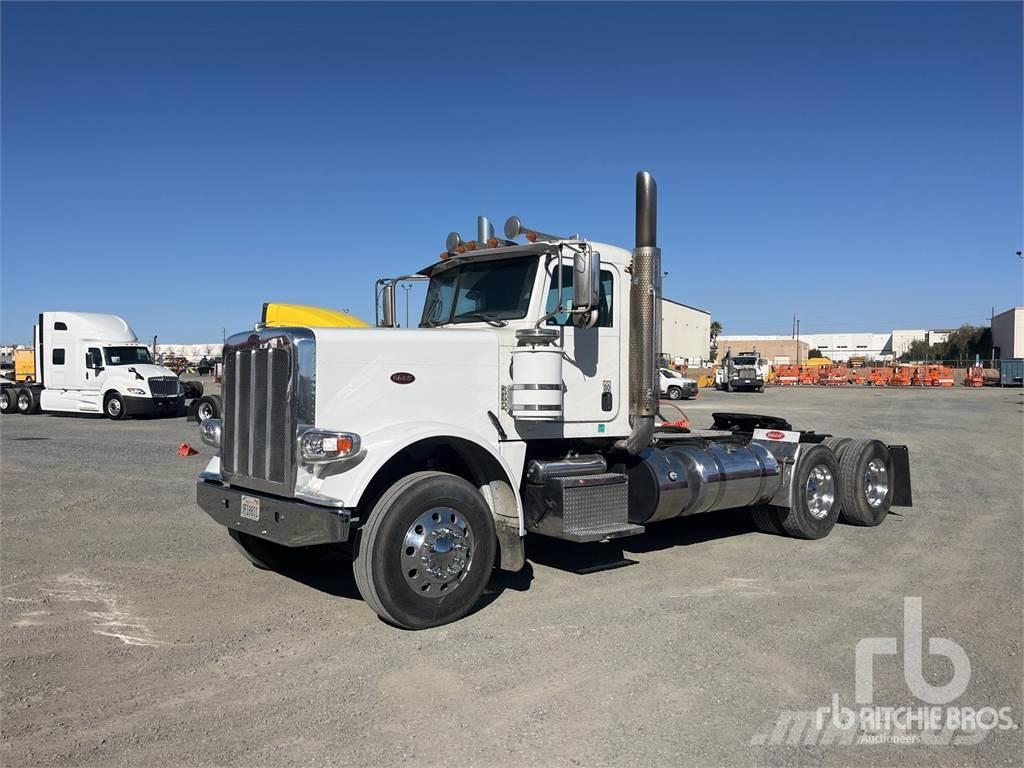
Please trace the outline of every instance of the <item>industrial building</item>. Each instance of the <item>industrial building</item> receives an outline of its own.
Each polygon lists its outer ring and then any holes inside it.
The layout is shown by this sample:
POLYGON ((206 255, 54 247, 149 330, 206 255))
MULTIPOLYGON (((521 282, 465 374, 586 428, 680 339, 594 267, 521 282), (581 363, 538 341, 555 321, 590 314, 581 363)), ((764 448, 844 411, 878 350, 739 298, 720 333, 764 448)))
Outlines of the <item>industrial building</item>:
POLYGON ((799 364, 806 361, 811 347, 802 337, 799 341, 790 337, 775 336, 733 335, 723 336, 718 337, 718 359, 723 358, 730 349, 734 355, 743 352, 756 351, 760 358, 766 359, 770 364, 777 365, 799 364))
POLYGON ((680 362, 689 366, 700 366, 710 359, 710 333, 711 317, 709 312, 678 302, 667 299, 662 299, 661 352, 676 362, 680 362))
POLYGON ((1024 307, 1019 306, 1012 308, 992 317, 991 324, 992 343, 995 349, 995 355, 1001 359, 1024 358, 1024 307))
POLYGON ((910 348, 911 342, 933 338, 937 341, 948 337, 949 331, 903 330, 894 330, 888 333, 816 333, 800 334, 798 343, 791 336, 773 335, 723 335, 719 337, 719 350, 723 353, 730 346, 737 352, 739 346, 744 346, 744 351, 756 348, 763 357, 777 364, 795 363, 807 359, 807 351, 817 349, 826 357, 838 362, 846 361, 853 357, 863 357, 870 360, 895 360, 910 348), (773 359, 777 357, 790 359, 773 359))

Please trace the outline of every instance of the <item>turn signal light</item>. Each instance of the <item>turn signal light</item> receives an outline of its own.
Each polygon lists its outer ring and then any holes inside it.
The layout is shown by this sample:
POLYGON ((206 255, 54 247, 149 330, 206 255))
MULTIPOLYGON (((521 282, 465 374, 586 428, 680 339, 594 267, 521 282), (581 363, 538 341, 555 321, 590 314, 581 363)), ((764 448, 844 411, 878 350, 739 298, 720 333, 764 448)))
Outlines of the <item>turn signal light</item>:
POLYGON ((303 462, 307 464, 322 464, 340 460, 356 455, 360 449, 360 438, 357 434, 315 429, 309 429, 302 433, 299 439, 299 451, 303 462))

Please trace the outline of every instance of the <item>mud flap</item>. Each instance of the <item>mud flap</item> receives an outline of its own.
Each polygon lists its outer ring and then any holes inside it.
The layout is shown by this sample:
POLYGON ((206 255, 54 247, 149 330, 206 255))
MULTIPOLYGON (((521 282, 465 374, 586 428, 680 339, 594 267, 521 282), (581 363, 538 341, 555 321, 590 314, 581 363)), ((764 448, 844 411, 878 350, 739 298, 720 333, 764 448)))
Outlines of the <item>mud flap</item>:
POLYGON ((888 447, 892 459, 894 472, 893 485, 893 497, 892 506, 899 507, 912 507, 912 490, 910 473, 909 452, 906 445, 889 445, 888 447))

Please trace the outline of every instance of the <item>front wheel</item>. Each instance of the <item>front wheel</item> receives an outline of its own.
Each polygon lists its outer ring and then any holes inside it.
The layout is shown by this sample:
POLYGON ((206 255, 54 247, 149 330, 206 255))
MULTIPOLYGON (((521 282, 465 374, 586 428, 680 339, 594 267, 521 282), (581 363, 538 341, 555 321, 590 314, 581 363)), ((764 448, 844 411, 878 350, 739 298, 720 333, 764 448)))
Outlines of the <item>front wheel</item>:
POLYGON ((678 400, 682 399, 683 394, 681 388, 677 386, 673 386, 668 388, 667 395, 670 400, 678 400))
POLYGON ((123 398, 115 392, 108 395, 104 403, 104 411, 108 418, 115 420, 120 420, 125 418, 125 407, 123 398))
POLYGON ((309 558, 309 547, 287 547, 229 528, 228 533, 235 542, 243 556, 254 566, 262 570, 286 571, 296 566, 309 558))
POLYGON ((465 616, 477 602, 489 581, 495 560, 495 529, 489 508, 476 488, 466 480, 448 473, 429 471, 413 473, 399 480, 380 497, 360 532, 353 568, 357 586, 366 603, 385 621, 402 628, 421 629, 446 624, 465 616))
POLYGON ((215 395, 204 395, 199 400, 197 407, 196 414, 200 422, 207 419, 219 418, 221 413, 221 398, 215 395))

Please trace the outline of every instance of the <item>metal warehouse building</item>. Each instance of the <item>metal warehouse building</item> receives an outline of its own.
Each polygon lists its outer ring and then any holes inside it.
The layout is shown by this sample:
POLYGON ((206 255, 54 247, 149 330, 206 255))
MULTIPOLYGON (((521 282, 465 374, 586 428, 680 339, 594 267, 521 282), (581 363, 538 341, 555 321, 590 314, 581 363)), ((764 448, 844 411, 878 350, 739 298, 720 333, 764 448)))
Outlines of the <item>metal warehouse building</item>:
POLYGON ((991 322, 992 343, 994 347, 998 349, 998 356, 1003 359, 1016 358, 1024 358, 1024 307, 1015 307, 992 317, 991 322))
POLYGON ((667 299, 662 299, 661 352, 674 360, 680 359, 689 366, 701 366, 710 358, 710 331, 711 317, 709 312, 667 299))

